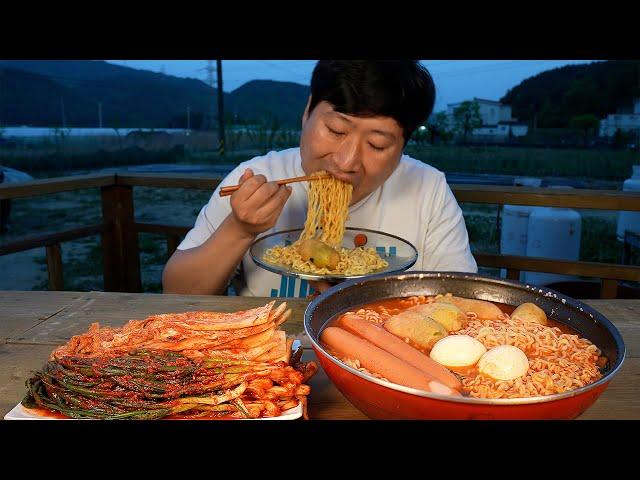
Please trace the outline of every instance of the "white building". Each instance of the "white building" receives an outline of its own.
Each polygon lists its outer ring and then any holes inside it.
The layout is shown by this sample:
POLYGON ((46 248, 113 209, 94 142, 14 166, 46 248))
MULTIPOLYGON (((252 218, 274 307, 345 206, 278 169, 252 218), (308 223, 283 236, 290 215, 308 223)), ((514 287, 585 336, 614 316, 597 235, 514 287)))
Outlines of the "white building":
MULTIPOLYGON (((528 128, 527 124, 521 123, 512 118, 512 113, 511 106, 502 104, 497 101, 482 99, 475 97, 472 99, 479 104, 479 113, 482 120, 482 127, 474 129, 471 133, 475 136, 486 136, 502 138, 508 138, 510 134, 515 137, 525 136, 528 132, 528 128)), ((461 105, 462 102, 447 104, 447 113, 449 128, 455 127, 454 114, 454 110, 461 105)))
POLYGON ((640 99, 636 99, 633 108, 632 113, 620 114, 611 114, 607 116, 607 118, 600 121, 600 128, 599 135, 602 137, 612 137, 618 129, 624 132, 634 132, 638 135, 640 135, 640 99))

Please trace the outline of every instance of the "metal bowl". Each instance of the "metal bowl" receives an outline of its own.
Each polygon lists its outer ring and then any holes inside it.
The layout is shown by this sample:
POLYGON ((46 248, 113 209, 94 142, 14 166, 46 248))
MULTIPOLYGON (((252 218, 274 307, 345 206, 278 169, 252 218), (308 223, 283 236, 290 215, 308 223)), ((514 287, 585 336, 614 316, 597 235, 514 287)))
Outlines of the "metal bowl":
POLYGON ((342 245, 346 248, 354 248, 354 239, 357 234, 364 233, 367 237, 367 247, 373 247, 381 258, 387 261, 388 265, 386 268, 367 274, 350 275, 328 274, 315 274, 307 272, 302 272, 283 265, 269 263, 263 259, 266 250, 275 246, 289 245, 297 240, 304 229, 295 229, 277 232, 258 238, 250 248, 250 254, 254 262, 262 268, 277 274, 315 281, 340 282, 351 279, 360 279, 372 274, 390 274, 403 272, 415 264, 418 254, 416 247, 409 242, 397 236, 378 231, 361 228, 346 227, 342 245))
POLYGON ((374 275, 363 279, 346 281, 327 290, 311 302, 304 314, 304 327, 321 365, 329 378, 353 405, 369 417, 376 419, 575 419, 595 402, 621 367, 625 356, 625 348, 621 335, 612 323, 601 314, 585 304, 547 288, 473 274, 457 273, 412 272, 399 275, 374 275), (486 399, 446 396, 399 385, 370 376, 344 364, 326 352, 319 341, 319 334, 328 322, 336 316, 357 306, 386 299, 419 295, 431 296, 445 293, 515 306, 528 302, 534 303, 543 309, 549 317, 571 328, 595 344, 609 360, 601 379, 587 386, 559 394, 511 399, 486 399))

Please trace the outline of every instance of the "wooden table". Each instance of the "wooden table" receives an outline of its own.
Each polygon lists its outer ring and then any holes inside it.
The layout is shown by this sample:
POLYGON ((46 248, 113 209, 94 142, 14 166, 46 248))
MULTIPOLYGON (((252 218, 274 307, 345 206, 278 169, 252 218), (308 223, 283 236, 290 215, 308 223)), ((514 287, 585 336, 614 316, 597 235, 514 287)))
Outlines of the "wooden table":
MULTIPOLYGON (((98 322, 104 326, 120 326, 130 319, 142 319, 151 314, 197 310, 233 311, 261 306, 271 300, 267 298, 141 294, 97 292, 40 292, 0 291, 0 419, 20 401, 25 393, 24 383, 32 371, 39 369, 46 361, 54 347, 64 343, 72 336, 86 331, 92 322, 98 322)), ((589 300, 585 302, 606 316, 621 332, 627 348, 627 357, 621 370, 598 400, 580 419, 640 419, 640 300, 589 300)), ((312 392, 309 398, 309 414, 312 419, 367 419, 333 386, 321 368, 310 381, 312 392)), ((292 317, 283 325, 288 334, 298 336, 305 347, 304 360, 317 360, 303 329, 303 314, 308 302, 300 299, 284 299, 292 309, 292 317)))

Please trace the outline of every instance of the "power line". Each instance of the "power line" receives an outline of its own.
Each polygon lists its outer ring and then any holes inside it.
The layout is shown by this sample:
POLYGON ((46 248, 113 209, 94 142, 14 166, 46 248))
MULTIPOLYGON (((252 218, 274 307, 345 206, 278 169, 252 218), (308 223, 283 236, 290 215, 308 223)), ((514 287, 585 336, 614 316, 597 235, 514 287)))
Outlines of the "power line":
MULTIPOLYGON (((216 72, 216 68, 214 65, 213 60, 207 60, 205 66, 196 70, 199 72, 205 72, 206 76, 203 82, 206 83, 209 88, 215 90, 216 86, 216 83, 214 75, 216 72)), ((203 117, 203 123, 201 128, 206 129, 211 128, 213 124, 213 120, 215 113, 212 105, 212 109, 209 114, 205 113, 203 117)))
POLYGON ((469 75, 493 72, 515 68, 538 66, 551 61, 548 60, 538 62, 525 64, 520 61, 503 62, 486 65, 477 66, 460 69, 450 70, 442 72, 434 72, 433 75, 442 78, 447 78, 456 77, 462 75, 469 75))
MULTIPOLYGON (((24 70, 5 65, 3 68, 13 70, 23 76, 32 78, 47 79, 60 80, 72 83, 84 84, 102 86, 106 88, 114 88, 117 82, 112 82, 108 83, 104 81, 80 78, 66 77, 58 75, 43 74, 24 70)), ((151 73, 162 74, 157 72, 149 71, 147 72, 151 73)), ((164 71, 164 64, 162 68, 164 71)))
POLYGON ((438 63, 429 63, 432 62, 438 62, 434 60, 420 60, 420 62, 424 64, 427 68, 438 67, 442 65, 450 64, 455 63, 460 64, 458 63, 463 62, 466 60, 458 60, 446 61, 438 63))
POLYGON ((222 71, 222 62, 219 58, 214 68, 214 60, 207 60, 206 66, 199 70, 204 70, 207 74, 207 84, 214 89, 217 87, 217 105, 218 127, 218 134, 219 144, 218 149, 220 157, 224 155, 225 138, 224 123, 224 97, 222 71), (216 74, 216 78, 214 81, 214 72, 216 74))
MULTIPOLYGON (((470 75, 487 73, 524 67, 535 67, 559 61, 555 60, 543 60, 534 62, 530 61, 520 61, 504 62, 500 64, 494 64, 482 66, 471 67, 466 69, 452 70, 446 72, 434 73, 434 76, 449 78, 461 75, 470 75), (521 63, 523 62, 529 62, 527 63, 521 63)), ((561 64, 563 65, 556 66, 553 68, 559 68, 572 64, 561 64)), ((550 68, 554 66, 549 65, 550 68)))
POLYGON ((216 72, 216 68, 213 64, 213 60, 207 60, 207 63, 205 67, 200 69, 200 71, 206 71, 207 75, 206 80, 207 86, 208 84, 211 88, 215 88, 214 72, 215 74, 216 72))
MULTIPOLYGON (((289 69, 279 64, 275 63, 270 63, 269 61, 259 60, 259 62, 267 65, 273 68, 274 67, 281 70, 293 75, 299 78, 302 78, 303 74, 300 72, 296 72, 289 69)), ((305 80, 309 80, 308 76, 305 76, 305 80)))
POLYGON ((217 94, 218 100, 218 108, 219 130, 219 155, 222 156, 224 155, 225 138, 224 123, 223 90, 222 66, 222 62, 219 58, 216 62, 217 80, 218 90, 217 94))
MULTIPOLYGON (((528 61, 517 60, 515 61, 503 61, 486 65, 481 65, 457 69, 447 69, 443 71, 438 71, 435 69, 441 65, 465 62, 465 60, 456 60, 444 62, 437 64, 427 65, 433 75, 440 77, 448 78, 471 73, 483 73, 493 71, 498 71, 503 69, 516 68, 528 66, 537 66, 541 64, 552 62, 557 62, 557 60, 546 60, 533 63, 523 63, 528 61)), ((115 84, 97 80, 85 79, 43 74, 16 69, 21 75, 35 78, 39 78, 61 80, 69 82, 94 85, 113 88, 115 84)), ((284 66, 278 63, 274 63, 269 61, 259 60, 259 62, 290 74, 300 79, 308 80, 308 76, 304 73, 292 69, 284 66)), ((206 82, 210 87, 215 88, 215 83, 214 74, 216 70, 213 64, 213 60, 208 60, 206 67, 195 70, 199 72, 203 70, 207 72, 206 82)), ((5 65, 5 68, 13 68, 11 67, 5 65)))
POLYGON ((90 84, 113 88, 114 87, 113 83, 107 83, 100 81, 67 77, 58 76, 54 75, 48 75, 16 69, 12 69, 18 72, 22 76, 31 77, 29 78, 49 79, 62 80, 70 82, 90 84))

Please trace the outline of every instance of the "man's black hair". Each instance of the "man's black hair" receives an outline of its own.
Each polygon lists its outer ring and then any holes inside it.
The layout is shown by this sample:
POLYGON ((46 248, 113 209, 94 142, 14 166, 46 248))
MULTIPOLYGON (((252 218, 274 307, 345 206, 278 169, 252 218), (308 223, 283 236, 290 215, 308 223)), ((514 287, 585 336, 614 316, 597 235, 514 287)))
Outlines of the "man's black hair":
POLYGON ((403 130, 405 145, 416 128, 426 120, 433 110, 435 99, 435 85, 427 69, 416 60, 395 60, 383 61, 361 60, 354 61, 334 60, 320 60, 315 67, 311 81, 311 101, 309 107, 309 114, 321 100, 330 103, 336 111, 344 114, 362 117, 383 116, 390 117, 396 120, 403 130))

